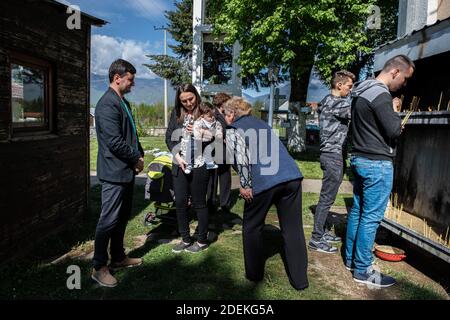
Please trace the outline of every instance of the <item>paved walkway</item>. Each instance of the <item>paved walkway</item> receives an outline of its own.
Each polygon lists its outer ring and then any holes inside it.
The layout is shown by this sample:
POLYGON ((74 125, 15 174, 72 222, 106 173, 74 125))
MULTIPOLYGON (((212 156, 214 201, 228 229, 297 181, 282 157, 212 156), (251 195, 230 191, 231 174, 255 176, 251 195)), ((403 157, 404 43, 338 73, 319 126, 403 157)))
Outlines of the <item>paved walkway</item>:
MULTIPOLYGON (((302 185, 302 192, 316 193, 320 193, 322 182, 321 180, 311 179, 304 179, 302 185)), ((339 189, 339 193, 346 194, 352 194, 353 188, 351 182, 347 181, 343 181, 339 189)), ((145 185, 147 177, 146 174, 139 174, 136 178, 136 185, 145 185)), ((232 189, 239 189, 239 180, 238 176, 232 176, 232 189)), ((91 186, 99 183, 95 172, 91 172, 90 180, 91 186)))

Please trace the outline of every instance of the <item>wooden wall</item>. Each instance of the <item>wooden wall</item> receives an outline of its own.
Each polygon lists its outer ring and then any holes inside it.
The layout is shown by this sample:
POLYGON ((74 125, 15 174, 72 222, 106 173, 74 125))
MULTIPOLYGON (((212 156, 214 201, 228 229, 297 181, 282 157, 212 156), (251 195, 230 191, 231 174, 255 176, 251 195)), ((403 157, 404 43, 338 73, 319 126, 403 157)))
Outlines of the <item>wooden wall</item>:
POLYGON ((66 21, 69 16, 62 7, 43 2, 18 0, 16 1, 1 1, 0 6, 0 253, 0 258, 10 257, 71 222, 79 220, 88 209, 89 165, 89 74, 90 22, 82 18, 82 26, 80 30, 69 30, 66 26, 66 21), (48 61, 52 64, 54 79, 54 130, 50 134, 16 138, 11 134, 11 122, 9 53, 10 49, 48 61))
MULTIPOLYGON (((402 135, 398 146, 395 167, 394 192, 398 194, 400 202, 406 211, 411 213, 418 217, 423 218, 440 226, 445 230, 450 224, 450 125, 429 125, 424 120, 424 124, 407 125, 402 135)), ((449 114, 442 113, 441 118, 450 118, 449 114)))

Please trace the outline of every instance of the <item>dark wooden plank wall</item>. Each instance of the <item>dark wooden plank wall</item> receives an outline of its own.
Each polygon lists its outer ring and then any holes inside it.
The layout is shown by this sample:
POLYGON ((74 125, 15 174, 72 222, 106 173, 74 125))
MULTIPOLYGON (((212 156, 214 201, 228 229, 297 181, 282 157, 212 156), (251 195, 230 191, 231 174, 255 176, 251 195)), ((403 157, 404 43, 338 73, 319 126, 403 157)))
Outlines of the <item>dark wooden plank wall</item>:
POLYGON ((88 209, 87 204, 89 179, 88 175, 89 169, 89 119, 89 79, 88 81, 90 28, 89 21, 82 20, 82 30, 69 30, 66 26, 66 20, 69 15, 61 8, 48 4, 19 0, 17 1, 2 1, 0 5, 0 174, 0 257, 10 256, 58 230, 63 226, 79 219, 88 209), (52 63, 54 75, 54 94, 55 125, 54 135, 33 138, 11 139, 10 117, 10 78, 8 50, 11 49, 41 58, 52 63))
POLYGON ((445 230, 450 224, 450 126, 446 125, 408 125, 402 135, 397 151, 397 155, 395 169, 394 192, 398 194, 399 200, 405 210, 421 218, 426 218, 429 223, 433 222, 441 227, 445 230))

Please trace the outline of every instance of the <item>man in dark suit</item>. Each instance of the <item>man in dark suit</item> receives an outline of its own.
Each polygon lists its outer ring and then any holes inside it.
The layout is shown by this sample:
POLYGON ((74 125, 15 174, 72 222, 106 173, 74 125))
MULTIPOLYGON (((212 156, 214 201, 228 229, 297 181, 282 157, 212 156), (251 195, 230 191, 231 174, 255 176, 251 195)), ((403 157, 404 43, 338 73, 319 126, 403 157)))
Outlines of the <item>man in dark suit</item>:
POLYGON ((134 83, 134 77, 136 70, 130 63, 122 59, 118 59, 112 63, 109 69, 110 87, 100 99, 96 106, 95 117, 98 146, 97 175, 102 185, 102 199, 101 214, 96 228, 93 267, 91 278, 103 286, 112 287, 117 286, 117 281, 111 274, 107 265, 108 259, 107 249, 110 241, 111 264, 110 269, 140 265, 143 259, 127 257, 123 245, 123 240, 126 226, 131 214, 135 175, 144 169, 144 153, 139 141, 129 102, 123 96, 131 90, 134 83))

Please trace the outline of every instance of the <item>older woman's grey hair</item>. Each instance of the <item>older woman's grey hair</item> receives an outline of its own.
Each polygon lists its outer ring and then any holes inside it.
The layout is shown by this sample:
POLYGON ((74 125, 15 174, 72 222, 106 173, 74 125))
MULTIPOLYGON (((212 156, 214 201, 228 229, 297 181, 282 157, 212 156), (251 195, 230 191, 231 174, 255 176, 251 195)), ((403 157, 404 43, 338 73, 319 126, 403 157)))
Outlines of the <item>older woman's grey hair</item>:
POLYGON ((252 109, 251 104, 244 99, 240 97, 234 96, 223 105, 225 114, 229 114, 232 113, 237 117, 238 117, 251 114, 252 109))

